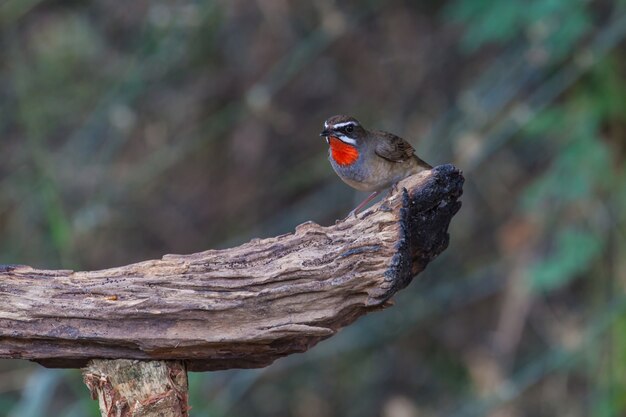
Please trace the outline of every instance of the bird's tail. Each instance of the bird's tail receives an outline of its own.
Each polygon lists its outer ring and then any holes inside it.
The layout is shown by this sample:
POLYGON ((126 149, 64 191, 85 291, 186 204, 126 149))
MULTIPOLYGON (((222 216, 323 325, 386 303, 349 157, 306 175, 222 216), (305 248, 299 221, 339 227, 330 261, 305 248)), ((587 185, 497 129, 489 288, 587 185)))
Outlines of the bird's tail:
POLYGON ((422 169, 420 169, 415 172, 419 172, 423 170, 431 169, 433 168, 431 165, 424 161, 416 155, 414 153, 413 157, 416 161, 417 166, 422 169))

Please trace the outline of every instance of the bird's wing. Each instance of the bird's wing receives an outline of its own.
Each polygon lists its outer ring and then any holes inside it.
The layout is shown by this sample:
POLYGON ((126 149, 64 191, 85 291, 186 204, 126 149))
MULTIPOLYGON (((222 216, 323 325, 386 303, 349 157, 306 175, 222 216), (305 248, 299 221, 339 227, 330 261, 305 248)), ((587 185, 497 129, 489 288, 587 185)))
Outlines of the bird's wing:
POLYGON ((376 154, 383 158, 393 162, 401 162, 411 158, 414 154, 414 149, 408 142, 401 138, 388 132, 380 131, 374 132, 374 134, 381 139, 376 145, 375 150, 376 154))

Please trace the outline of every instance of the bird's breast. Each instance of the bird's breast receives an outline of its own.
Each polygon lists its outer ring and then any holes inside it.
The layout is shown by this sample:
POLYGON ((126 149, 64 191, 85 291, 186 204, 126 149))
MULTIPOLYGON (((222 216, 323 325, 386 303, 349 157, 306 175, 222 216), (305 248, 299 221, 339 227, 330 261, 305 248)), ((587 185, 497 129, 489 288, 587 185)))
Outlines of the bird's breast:
POLYGON ((330 150, 331 156, 336 163, 341 166, 347 166, 351 165, 357 161, 359 157, 359 152, 356 147, 345 143, 337 138, 330 136, 329 139, 330 150))

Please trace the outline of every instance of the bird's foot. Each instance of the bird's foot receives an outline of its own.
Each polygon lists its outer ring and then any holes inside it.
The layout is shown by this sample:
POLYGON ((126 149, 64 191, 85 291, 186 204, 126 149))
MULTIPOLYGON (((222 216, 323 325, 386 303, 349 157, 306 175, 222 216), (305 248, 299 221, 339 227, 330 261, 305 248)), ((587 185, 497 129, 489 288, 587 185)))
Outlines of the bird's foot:
POLYGON ((352 216, 353 216, 358 219, 357 215, 363 208, 379 194, 379 191, 375 191, 354 209, 350 212, 346 218, 346 220, 352 216))

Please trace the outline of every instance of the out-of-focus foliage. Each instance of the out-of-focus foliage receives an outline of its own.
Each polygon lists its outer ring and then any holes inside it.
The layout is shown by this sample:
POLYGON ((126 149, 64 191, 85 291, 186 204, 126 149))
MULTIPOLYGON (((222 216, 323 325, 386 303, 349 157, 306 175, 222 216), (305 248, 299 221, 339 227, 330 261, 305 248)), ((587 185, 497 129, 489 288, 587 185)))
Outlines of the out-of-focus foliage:
POLYGON ((587 0, 573 0, 569 1, 557 0, 512 0, 504 2, 496 0, 453 0, 447 6, 448 15, 453 21, 469 25, 461 41, 464 46, 473 51, 486 43, 495 42, 517 41, 523 33, 534 46, 540 46, 553 58, 559 58, 567 55, 581 38, 593 29, 593 19, 587 0))
MULTIPOLYGON (((305 354, 286 358, 267 368, 190 375, 192 415, 199 416, 575 416, 618 416, 626 414, 626 257, 626 2, 618 0, 497 0, 298 2, 287 0, 199 1, 7 0, 0 7, 0 262, 47 267, 95 269, 157 257, 169 252, 185 253, 236 244, 251 238, 288 232, 305 219, 329 225, 362 199, 335 177, 326 160, 325 142, 317 136, 325 117, 348 112, 370 127, 387 129, 408 138, 430 164, 453 162, 465 171, 467 180, 462 209, 451 225, 451 247, 397 298, 395 307, 359 321, 305 354)), ((51 370, 5 360, 0 363, 0 416, 98 416, 97 408, 75 370, 51 370)))

